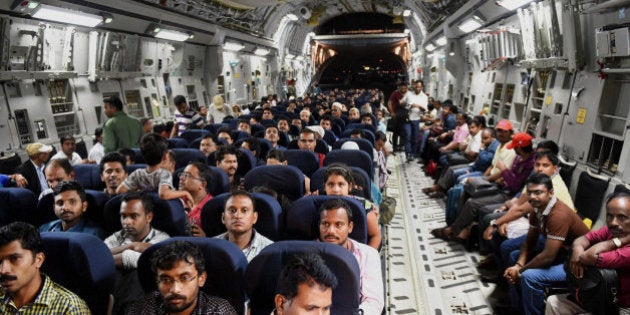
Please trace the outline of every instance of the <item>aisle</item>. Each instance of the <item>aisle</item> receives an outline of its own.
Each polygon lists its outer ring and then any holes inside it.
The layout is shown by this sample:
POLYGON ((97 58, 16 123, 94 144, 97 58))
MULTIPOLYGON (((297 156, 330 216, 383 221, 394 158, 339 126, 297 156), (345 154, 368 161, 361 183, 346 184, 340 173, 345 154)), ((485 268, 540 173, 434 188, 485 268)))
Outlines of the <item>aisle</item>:
POLYGON ((444 226, 444 201, 440 199, 429 199, 420 189, 432 185, 432 179, 425 176, 417 162, 405 163, 403 153, 389 159, 388 168, 393 171, 388 180, 388 195, 397 199, 397 211, 390 225, 384 229, 385 241, 383 252, 386 257, 386 269, 388 273, 386 305, 390 306, 387 314, 492 314, 492 310, 488 304, 487 299, 494 289, 494 285, 479 281, 479 273, 475 267, 480 258, 477 252, 470 253, 460 244, 434 238, 430 233, 432 229, 444 226))

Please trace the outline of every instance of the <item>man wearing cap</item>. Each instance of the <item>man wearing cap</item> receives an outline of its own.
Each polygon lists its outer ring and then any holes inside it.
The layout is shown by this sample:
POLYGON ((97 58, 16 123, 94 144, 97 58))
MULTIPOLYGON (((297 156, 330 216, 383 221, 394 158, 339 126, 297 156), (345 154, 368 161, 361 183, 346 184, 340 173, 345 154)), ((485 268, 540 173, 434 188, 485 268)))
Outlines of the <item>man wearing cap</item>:
POLYGON ((48 186, 44 172, 45 164, 53 148, 51 146, 36 142, 36 143, 27 144, 26 151, 29 157, 29 160, 25 162, 18 168, 18 172, 25 178, 28 183, 25 188, 29 189, 37 196, 39 196, 42 190, 47 188, 48 186))
POLYGON ((108 119, 103 128, 103 138, 104 154, 125 148, 137 148, 138 146, 139 140, 144 134, 143 126, 137 119, 130 117, 125 113, 123 111, 123 105, 121 101, 118 97, 108 97, 103 100, 104 106, 103 105, 104 112, 108 119))

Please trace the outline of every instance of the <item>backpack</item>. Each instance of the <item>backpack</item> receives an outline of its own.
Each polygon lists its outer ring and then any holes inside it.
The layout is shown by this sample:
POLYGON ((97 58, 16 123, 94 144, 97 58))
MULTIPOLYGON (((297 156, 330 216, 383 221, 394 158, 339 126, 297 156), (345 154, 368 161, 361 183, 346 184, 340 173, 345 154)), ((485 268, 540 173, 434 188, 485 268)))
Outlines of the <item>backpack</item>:
POLYGON ((575 278, 570 270, 570 259, 567 259, 564 265, 569 292, 568 299, 595 315, 601 315, 618 314, 619 310, 617 304, 617 293, 619 289, 618 285, 617 272, 613 269, 609 269, 590 267, 585 267, 583 277, 580 279, 575 278))
POLYGON ((382 195, 382 201, 379 207, 379 223, 382 225, 388 225, 391 221, 396 211, 396 205, 397 201, 393 198, 388 196, 382 195))

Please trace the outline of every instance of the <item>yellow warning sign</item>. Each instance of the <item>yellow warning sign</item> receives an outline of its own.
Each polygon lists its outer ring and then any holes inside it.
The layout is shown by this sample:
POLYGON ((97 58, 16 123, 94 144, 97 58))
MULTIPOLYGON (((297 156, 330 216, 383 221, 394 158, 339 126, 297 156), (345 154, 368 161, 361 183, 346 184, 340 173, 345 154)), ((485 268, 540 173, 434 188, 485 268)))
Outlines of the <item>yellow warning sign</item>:
POLYGON ((552 104, 553 97, 551 96, 547 96, 545 100, 545 104, 548 106, 552 104))
POLYGON ((585 108, 579 108, 576 117, 576 123, 583 124, 584 124, 587 112, 587 109, 585 108))

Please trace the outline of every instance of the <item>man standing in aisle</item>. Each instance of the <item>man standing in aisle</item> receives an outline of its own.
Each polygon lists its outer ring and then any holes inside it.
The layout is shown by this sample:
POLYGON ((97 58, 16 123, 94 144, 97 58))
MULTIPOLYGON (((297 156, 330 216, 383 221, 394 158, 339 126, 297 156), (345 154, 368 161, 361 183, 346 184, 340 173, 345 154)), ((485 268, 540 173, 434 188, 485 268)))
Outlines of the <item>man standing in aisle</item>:
POLYGON ((103 106, 105 115, 109 118, 103 127, 103 144, 105 154, 111 152, 124 148, 137 148, 140 139, 144 133, 142 125, 137 119, 130 117, 125 113, 123 111, 123 105, 120 99, 114 96, 115 97, 108 97, 103 100, 104 106, 103 106))

